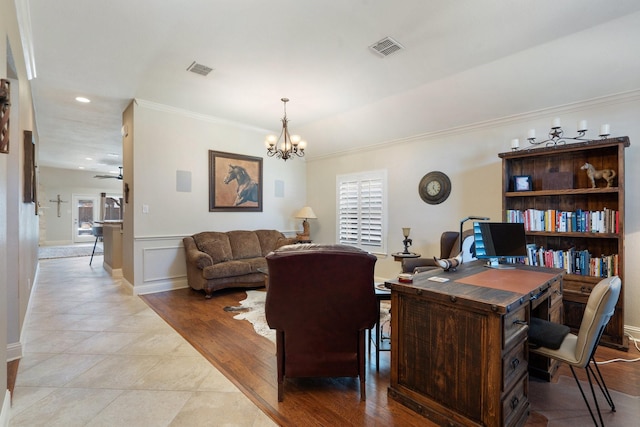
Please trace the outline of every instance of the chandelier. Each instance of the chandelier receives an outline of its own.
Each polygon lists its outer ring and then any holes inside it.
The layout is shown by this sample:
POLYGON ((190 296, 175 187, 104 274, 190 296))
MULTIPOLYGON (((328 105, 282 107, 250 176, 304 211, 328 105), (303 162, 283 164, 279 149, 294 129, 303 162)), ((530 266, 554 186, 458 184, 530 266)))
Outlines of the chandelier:
POLYGON ((270 135, 266 139, 265 144, 267 148, 267 155, 271 157, 275 156, 286 161, 288 159, 294 155, 299 157, 303 157, 307 143, 301 140, 300 136, 296 135, 290 135, 288 128, 288 120, 286 114, 286 103, 290 100, 287 98, 281 98, 281 100, 284 104, 284 117, 281 119, 283 127, 280 136, 270 135))

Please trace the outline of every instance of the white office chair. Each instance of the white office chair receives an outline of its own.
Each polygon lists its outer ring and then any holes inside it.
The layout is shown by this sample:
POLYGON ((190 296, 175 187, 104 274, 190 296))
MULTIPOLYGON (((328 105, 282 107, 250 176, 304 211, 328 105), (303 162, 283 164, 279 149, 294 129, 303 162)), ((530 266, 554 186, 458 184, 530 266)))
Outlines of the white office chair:
POLYGON ((601 336, 609 320, 613 314, 620 294, 621 280, 616 275, 602 280, 596 285, 589 296, 582 321, 577 335, 569 333, 564 338, 558 350, 545 347, 530 348, 530 352, 538 354, 567 363, 570 368, 595 425, 599 426, 586 396, 574 371, 574 367, 585 369, 600 422, 600 426, 604 426, 592 381, 593 376, 612 411, 615 412, 615 406, 594 358, 595 352, 601 336))

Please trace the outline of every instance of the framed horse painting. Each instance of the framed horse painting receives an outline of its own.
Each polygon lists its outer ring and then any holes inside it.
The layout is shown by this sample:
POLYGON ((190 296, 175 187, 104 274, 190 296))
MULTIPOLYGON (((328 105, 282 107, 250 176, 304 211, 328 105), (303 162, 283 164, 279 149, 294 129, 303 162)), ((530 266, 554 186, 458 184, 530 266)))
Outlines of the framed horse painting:
POLYGON ((262 212, 263 188, 262 183, 263 167, 262 158, 209 150, 209 211, 235 211, 262 212))

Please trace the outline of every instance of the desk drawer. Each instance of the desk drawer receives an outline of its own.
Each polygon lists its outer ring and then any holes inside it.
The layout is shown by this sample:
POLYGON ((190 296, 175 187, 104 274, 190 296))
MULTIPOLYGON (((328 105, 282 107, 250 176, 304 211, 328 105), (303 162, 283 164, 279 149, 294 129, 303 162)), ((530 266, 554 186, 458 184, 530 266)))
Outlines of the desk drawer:
POLYGON ((502 390, 505 391, 511 389, 515 382, 519 380, 523 374, 527 372, 528 363, 527 362, 527 354, 526 341, 523 341, 502 357, 502 376, 503 380, 502 385, 502 390))
POLYGON ((520 412, 529 405, 528 398, 528 376, 524 374, 521 378, 510 392, 506 395, 502 401, 503 426, 508 426, 513 425, 514 420, 518 417, 520 412))
POLYGON ((521 340, 526 334, 528 329, 526 316, 527 314, 527 305, 522 305, 521 307, 511 313, 508 314, 503 317, 504 321, 503 328, 503 349, 508 349, 513 346, 516 342, 521 340))
POLYGON ((551 285, 549 290, 550 294, 550 302, 549 307, 553 307, 561 303, 562 299, 562 280, 558 280, 550 284, 551 285))

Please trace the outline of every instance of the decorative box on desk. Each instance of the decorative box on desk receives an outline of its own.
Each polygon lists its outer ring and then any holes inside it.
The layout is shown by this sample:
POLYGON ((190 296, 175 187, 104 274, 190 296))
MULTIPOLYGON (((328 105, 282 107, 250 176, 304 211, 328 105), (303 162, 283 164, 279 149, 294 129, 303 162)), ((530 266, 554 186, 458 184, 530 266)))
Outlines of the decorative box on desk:
POLYGON ((446 273, 439 269, 414 275, 413 283, 401 283, 397 280, 387 281, 392 291, 392 348, 389 396, 438 424, 468 426, 504 426, 523 425, 529 413, 527 362, 527 323, 534 304, 533 313, 553 294, 553 289, 561 289, 562 270, 530 267, 522 265, 510 270, 487 269, 480 260, 459 266, 457 271, 446 273), (444 282, 429 280, 434 277, 448 279, 444 282))

